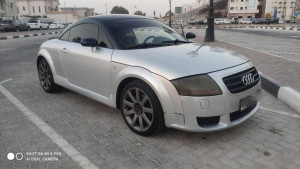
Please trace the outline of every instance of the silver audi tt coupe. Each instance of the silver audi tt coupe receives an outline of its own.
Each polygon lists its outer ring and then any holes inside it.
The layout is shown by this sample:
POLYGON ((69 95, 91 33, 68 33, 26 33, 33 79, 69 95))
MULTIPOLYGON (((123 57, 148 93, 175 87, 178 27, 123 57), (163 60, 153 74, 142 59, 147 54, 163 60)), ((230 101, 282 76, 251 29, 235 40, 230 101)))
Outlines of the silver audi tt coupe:
POLYGON ((166 127, 189 131, 202 132, 217 131, 238 125, 252 116, 257 110, 260 104, 258 99, 261 90, 260 79, 258 72, 248 59, 236 53, 222 49, 192 42, 187 39, 195 38, 195 34, 189 33, 184 37, 166 25, 146 17, 125 15, 106 15, 86 18, 78 21, 65 29, 58 38, 49 40, 42 44, 38 53, 37 65, 40 82, 42 87, 46 92, 53 93, 64 87, 120 110, 125 122, 132 131, 140 135, 150 135, 166 127))

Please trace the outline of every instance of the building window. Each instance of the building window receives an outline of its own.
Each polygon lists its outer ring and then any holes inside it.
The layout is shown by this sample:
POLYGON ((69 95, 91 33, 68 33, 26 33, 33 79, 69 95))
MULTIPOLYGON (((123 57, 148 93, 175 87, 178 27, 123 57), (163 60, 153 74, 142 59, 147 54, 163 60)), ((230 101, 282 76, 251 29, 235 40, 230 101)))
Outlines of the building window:
POLYGON ((39 5, 38 9, 39 7, 39 13, 41 13, 41 9, 39 5))
POLYGON ((23 11, 25 11, 25 6, 23 6, 23 11))
POLYGON ((247 7, 245 7, 245 10, 247 10, 247 7))
POLYGON ((231 2, 234 2, 236 0, 231 0, 231 2))
POLYGON ((35 9, 33 5, 33 12, 35 12, 35 9))
POLYGON ((234 10, 234 7, 230 7, 230 10, 234 10))
POLYGON ((240 10, 243 10, 243 7, 240 7, 240 10))
POLYGON ((243 0, 240 1, 243 2, 243 0))
POLYGON ((17 11, 19 14, 19 8, 17 6, 17 11))

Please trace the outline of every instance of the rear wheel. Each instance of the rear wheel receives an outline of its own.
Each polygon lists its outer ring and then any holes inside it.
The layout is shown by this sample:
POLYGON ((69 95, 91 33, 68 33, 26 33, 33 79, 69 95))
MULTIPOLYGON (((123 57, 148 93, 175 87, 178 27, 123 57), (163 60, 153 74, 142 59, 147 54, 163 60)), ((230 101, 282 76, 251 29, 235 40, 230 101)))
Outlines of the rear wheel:
POLYGON ((45 91, 49 93, 53 93, 58 91, 61 90, 62 87, 54 83, 53 75, 49 65, 45 59, 43 58, 39 60, 38 65, 38 71, 40 83, 42 87, 45 91))
POLYGON ((146 136, 160 131, 165 127, 162 107, 154 91, 145 83, 139 80, 136 80, 126 85, 121 94, 120 101, 121 112, 124 120, 129 128, 134 132, 140 135, 146 136))

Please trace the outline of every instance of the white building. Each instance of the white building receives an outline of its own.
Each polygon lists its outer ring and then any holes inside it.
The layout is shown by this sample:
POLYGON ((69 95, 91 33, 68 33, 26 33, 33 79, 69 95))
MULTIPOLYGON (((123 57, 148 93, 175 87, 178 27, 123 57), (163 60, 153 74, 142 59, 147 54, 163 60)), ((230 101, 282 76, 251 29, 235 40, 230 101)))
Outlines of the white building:
POLYGON ((293 14, 296 10, 295 8, 297 7, 296 2, 296 0, 268 0, 266 1, 265 16, 275 17, 274 16, 274 11, 278 10, 277 11, 277 15, 276 18, 278 18, 282 20, 289 20, 293 19, 294 15, 293 14))
POLYGON ((18 17, 16 5, 15 0, 0 0, 0 18, 5 19, 17 19, 18 17))
POLYGON ((60 6, 59 0, 14 0, 16 1, 17 9, 19 16, 42 16, 46 15, 47 12, 56 11, 60 10, 59 9, 59 4, 60 6))
POLYGON ((255 18, 255 14, 259 13, 259 10, 257 9, 258 5, 259 5, 258 0, 228 0, 228 10, 229 16, 237 18, 255 18))

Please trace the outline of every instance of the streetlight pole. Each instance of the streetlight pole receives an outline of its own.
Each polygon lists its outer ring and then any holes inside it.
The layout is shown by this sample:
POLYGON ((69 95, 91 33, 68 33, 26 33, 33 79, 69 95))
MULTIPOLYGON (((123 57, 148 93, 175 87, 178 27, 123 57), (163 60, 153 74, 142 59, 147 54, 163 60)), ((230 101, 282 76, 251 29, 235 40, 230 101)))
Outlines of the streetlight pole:
POLYGON ((214 16, 213 12, 214 12, 213 4, 213 0, 210 0, 209 15, 207 19, 207 26, 205 38, 205 42, 213 42, 215 41, 214 32, 214 16))
POLYGON ((105 4, 106 8, 106 16, 107 14, 107 4, 105 4))
POLYGON ((169 16, 169 25, 171 28, 171 1, 173 0, 169 0, 170 7, 169 16))

